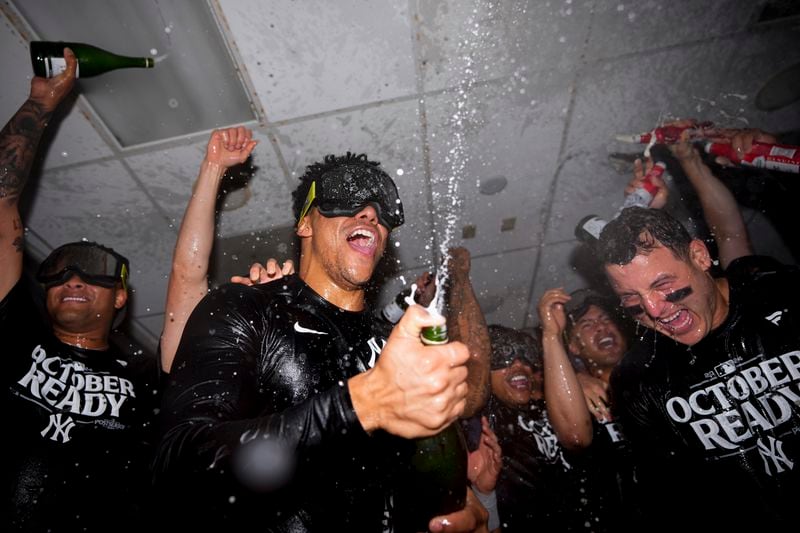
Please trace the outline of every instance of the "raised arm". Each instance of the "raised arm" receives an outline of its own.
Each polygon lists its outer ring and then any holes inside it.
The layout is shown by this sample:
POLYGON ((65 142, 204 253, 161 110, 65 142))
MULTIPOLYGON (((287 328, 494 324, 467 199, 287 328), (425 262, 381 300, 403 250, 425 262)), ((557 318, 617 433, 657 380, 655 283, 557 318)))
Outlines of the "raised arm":
MULTIPOLYGON (((719 257, 722 268, 726 268, 734 259, 753 253, 745 224, 736 201, 729 188, 722 183, 704 163, 696 149, 689 142, 685 131, 678 143, 669 147, 679 162, 684 172, 697 193, 705 220, 715 239, 719 252, 719 257)), ((738 133, 732 136, 731 141, 737 147, 749 148, 756 137, 753 133, 738 133)))
POLYGON ((242 126, 213 131, 209 140, 204 158, 182 221, 174 252, 166 299, 164 324, 161 339, 161 364, 164 371, 169 372, 184 328, 191 312, 208 291, 208 266, 214 238, 215 205, 221 179, 228 168, 242 163, 249 157, 257 142, 252 139, 252 131, 242 126))
POLYGON ((450 260, 448 269, 450 277, 450 286, 448 292, 448 303, 447 324, 449 337, 465 344, 470 352, 470 358, 467 363, 468 375, 468 390, 467 401, 463 417, 469 417, 479 412, 486 402, 490 391, 490 367, 489 360, 491 348, 487 326, 470 281, 469 275, 470 267, 470 256, 467 250, 461 247, 450 249, 450 260))
POLYGON ((19 198, 28 180, 37 149, 42 135, 54 111, 70 92, 74 84, 77 61, 71 50, 65 49, 64 54, 67 64, 66 70, 58 76, 48 79, 33 76, 29 97, 0 132, 0 301, 4 298, 19 279, 22 272, 23 226, 18 207, 19 198))
POLYGON ((547 290, 541 298, 538 305, 538 312, 542 329, 542 337, 544 372, 544 394, 548 416, 560 443, 566 448, 572 450, 587 448, 592 442, 592 425, 591 416, 587 408, 582 389, 567 354, 563 339, 563 333, 566 327, 566 314, 563 306, 571 298, 560 288, 547 290))

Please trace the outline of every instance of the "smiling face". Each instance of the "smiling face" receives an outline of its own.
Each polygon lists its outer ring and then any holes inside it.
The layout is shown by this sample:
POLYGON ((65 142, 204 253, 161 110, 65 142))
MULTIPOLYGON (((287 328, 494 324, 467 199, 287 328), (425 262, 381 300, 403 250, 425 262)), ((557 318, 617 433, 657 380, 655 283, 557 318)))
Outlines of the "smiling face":
POLYGON ((718 285, 708 273, 711 262, 706 246, 699 240, 693 240, 689 246, 689 260, 680 260, 668 248, 658 245, 647 253, 638 254, 626 265, 605 264, 605 270, 613 288, 620 298, 623 307, 627 313, 639 322, 668 336, 683 344, 694 345, 723 322, 727 314, 727 294, 723 291, 726 286, 723 281, 718 285))
POLYGON ((528 404, 531 399, 538 399, 542 397, 542 371, 535 372, 529 364, 519 359, 515 359, 512 364, 504 368, 491 371, 491 386, 492 394, 505 405, 512 407, 522 407, 528 404))
POLYGON ((595 305, 590 305, 587 310, 576 322, 570 331, 569 342, 569 350, 583 359, 591 366, 601 369, 610 369, 617 365, 627 350, 627 342, 614 321, 606 311, 595 305))
POLYGON ((369 281, 385 249, 389 230, 379 223, 375 209, 367 204, 355 216, 326 217, 320 214, 316 208, 312 209, 310 216, 305 217, 298 227, 298 234, 303 240, 303 255, 301 259, 301 277, 327 299, 326 287, 349 291, 361 291, 369 281))
POLYGON ((111 327, 116 310, 124 306, 126 295, 124 288, 108 288, 86 283, 78 275, 74 275, 64 283, 48 288, 46 295, 46 306, 55 328, 74 334, 85 334, 96 331, 103 332, 107 335, 111 327))

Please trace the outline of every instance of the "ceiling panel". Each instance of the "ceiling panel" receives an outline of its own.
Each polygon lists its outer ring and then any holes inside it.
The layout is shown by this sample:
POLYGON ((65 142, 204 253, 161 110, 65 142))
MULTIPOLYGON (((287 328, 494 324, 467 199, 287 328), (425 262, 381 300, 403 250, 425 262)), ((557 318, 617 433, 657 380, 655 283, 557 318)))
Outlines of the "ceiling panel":
POLYGON ((445 0, 437 2, 416 2, 416 19, 419 23, 419 49, 425 90, 443 89, 467 80, 479 81, 513 75, 522 78, 537 70, 546 69, 571 69, 577 65, 585 43, 586 32, 590 24, 592 2, 586 1, 544 2, 536 0, 505 2, 464 2, 456 0, 445 0))
POLYGON ((748 127, 757 127, 766 131, 783 132, 800 129, 800 97, 792 105, 770 112, 758 110, 755 105, 756 95, 774 76, 786 68, 800 64, 800 22, 793 27, 765 29, 740 36, 736 39, 736 51, 727 58, 725 68, 716 80, 708 80, 723 89, 723 101, 727 103, 725 113, 744 119, 736 121, 748 127))
POLYGON ((426 99, 431 164, 436 200, 438 228, 442 241, 448 225, 453 225, 456 243, 461 242, 477 255, 532 246, 541 239, 541 213, 546 204, 551 181, 556 169, 568 100, 568 81, 563 73, 555 71, 534 72, 523 84, 511 76, 503 82, 479 87, 467 93, 446 92, 426 99), (480 192, 487 182, 499 179, 507 179, 507 188, 495 194, 487 195, 480 192), (475 237, 461 241, 462 229, 466 225, 475 226, 475 237), (516 220, 513 231, 501 231, 503 221, 516 220), (455 194, 459 201, 459 207, 453 211, 449 198, 455 194))
MULTIPOLYGON (((587 60, 634 54, 650 50, 708 39, 743 30, 751 21, 761 2, 750 2, 738 0, 717 0, 701 2, 694 0, 673 0, 668 2, 653 0, 626 2, 618 0, 597 0, 594 4, 594 14, 587 52, 587 60)), ((712 58, 715 63, 720 58, 712 58)))
MULTIPOLYGON (((220 190, 231 190, 229 206, 233 206, 232 200, 246 200, 244 204, 232 210, 220 210, 217 226, 217 236, 223 238, 259 230, 267 227, 284 225, 292 223, 290 197, 284 173, 279 164, 272 146, 266 136, 255 131, 253 138, 259 141, 251 159, 253 174, 248 178, 232 180, 228 178, 223 179, 220 190)), ((152 194, 157 203, 169 216, 177 232, 204 157, 207 143, 207 139, 190 145, 168 148, 125 158, 131 168, 152 194)))
POLYGON ((473 256, 471 263, 470 277, 476 296, 485 315, 487 324, 497 323, 512 327, 522 327, 525 321, 528 294, 533 276, 535 262, 539 252, 538 248, 502 253, 496 255, 480 257, 473 256))
POLYGON ((3 60, 2 65, 5 72, 3 83, 3 89, 0 93, 0 115, 5 124, 6 117, 11 117, 25 100, 29 92, 32 73, 27 43, 14 28, 6 17, 0 17, 0 47, 3 51, 3 60))
POLYGON ((175 230, 169 228, 165 219, 155 210, 147 197, 130 178, 125 179, 126 173, 119 162, 111 161, 75 168, 49 171, 34 185, 36 191, 29 212, 25 218, 28 226, 53 248, 63 243, 85 239, 95 241, 113 248, 131 260, 131 284, 135 292, 129 312, 134 316, 155 312, 163 307, 166 287, 166 279, 170 266, 175 230))
POLYGON ((157 62, 152 70, 122 69, 107 73, 100 77, 78 80, 81 92, 122 147, 128 147, 186 135, 256 118, 245 89, 208 3, 189 0, 167 0, 148 2, 73 0, 69 2, 58 0, 38 0, 34 2, 19 1, 14 4, 33 31, 33 39, 87 43, 124 56, 154 56, 157 62), (87 17, 102 23, 87 24, 87 17))
POLYGON ((575 225, 584 215, 595 214, 605 217, 611 217, 623 201, 623 190, 632 175, 618 172, 607 157, 614 152, 637 152, 642 146, 616 142, 613 136, 618 133, 635 133, 651 129, 662 120, 672 117, 694 117, 733 125, 720 104, 720 88, 715 80, 723 74, 725 61, 708 64, 706 57, 726 58, 737 50, 735 40, 725 39, 719 41, 694 45, 687 50, 672 49, 648 56, 648 62, 633 57, 602 63, 588 68, 580 80, 571 117, 566 148, 554 198, 546 243, 572 239, 575 225))
POLYGON ((301 6, 291 0, 265 2, 258 0, 222 0, 220 4, 255 87, 270 120, 275 121, 319 113, 412 94, 416 86, 406 0, 393 0, 366 4, 358 0, 305 0, 301 6))

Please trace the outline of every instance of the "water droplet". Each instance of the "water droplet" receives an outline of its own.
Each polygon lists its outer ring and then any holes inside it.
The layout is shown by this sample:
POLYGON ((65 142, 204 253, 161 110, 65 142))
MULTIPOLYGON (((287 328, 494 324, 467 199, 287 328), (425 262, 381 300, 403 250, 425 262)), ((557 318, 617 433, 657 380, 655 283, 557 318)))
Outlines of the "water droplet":
POLYGON ((178 107, 179 105, 179 103, 177 99, 175 98, 170 98, 168 101, 168 105, 169 107, 174 109, 178 107))
POLYGON ((66 151, 62 151, 60 155, 65 158, 69 156, 68 152, 66 151))
POLYGON ((152 48, 150 49, 150 53, 153 57, 154 56, 158 55, 158 52, 156 48, 152 48))
POLYGON ((398 169, 397 168, 396 173, 398 176, 402 176, 404 174, 404 170, 402 169, 398 169))

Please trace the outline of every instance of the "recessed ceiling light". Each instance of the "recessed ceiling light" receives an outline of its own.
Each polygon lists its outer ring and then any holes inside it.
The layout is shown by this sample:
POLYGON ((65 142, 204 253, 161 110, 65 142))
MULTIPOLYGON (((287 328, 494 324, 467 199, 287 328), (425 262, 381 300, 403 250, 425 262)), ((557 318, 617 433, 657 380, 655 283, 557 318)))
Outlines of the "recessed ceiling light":
POLYGON ((505 189, 508 182, 506 176, 495 176, 481 181, 479 187, 480 192, 485 195, 493 195, 498 193, 505 189))

